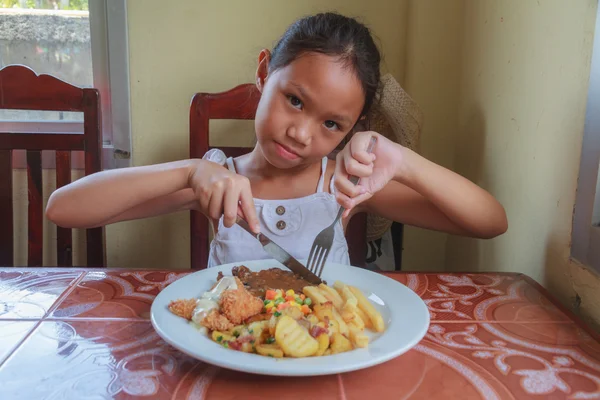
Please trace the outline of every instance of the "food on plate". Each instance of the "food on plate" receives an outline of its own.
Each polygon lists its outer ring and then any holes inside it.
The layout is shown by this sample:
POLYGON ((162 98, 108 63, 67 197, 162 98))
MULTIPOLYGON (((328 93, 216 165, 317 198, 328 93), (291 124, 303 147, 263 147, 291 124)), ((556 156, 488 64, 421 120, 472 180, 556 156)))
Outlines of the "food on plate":
POLYGON ((373 305, 358 288, 336 281, 332 287, 325 284, 312 285, 289 272, 275 268, 254 272, 243 266, 232 268, 232 277, 218 273, 216 285, 197 299, 182 299, 171 301, 168 308, 172 313, 206 329, 210 339, 227 348, 274 358, 290 357, 296 358, 331 355, 368 347, 370 338, 366 333, 368 328, 377 333, 385 331, 385 323, 382 316, 373 305))
MULTIPOLYGON (((273 268, 254 272, 250 270, 244 265, 232 268, 232 275, 241 280, 250 293, 256 296, 264 298, 266 289, 272 289, 293 290, 298 293, 302 292, 303 287, 311 285, 310 283, 299 276, 290 271, 286 271, 278 268, 273 268)), ((217 279, 218 281, 224 274, 219 273, 217 279)))

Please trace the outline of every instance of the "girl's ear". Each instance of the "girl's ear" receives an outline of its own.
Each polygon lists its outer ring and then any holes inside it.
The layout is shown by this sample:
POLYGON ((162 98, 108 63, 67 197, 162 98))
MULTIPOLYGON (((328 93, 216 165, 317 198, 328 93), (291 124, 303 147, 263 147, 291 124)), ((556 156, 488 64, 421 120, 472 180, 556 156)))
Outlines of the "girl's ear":
POLYGON ((271 57, 270 51, 264 48, 259 54, 258 61, 258 65, 256 73, 256 86, 258 90, 262 93, 265 84, 268 76, 268 69, 271 57))

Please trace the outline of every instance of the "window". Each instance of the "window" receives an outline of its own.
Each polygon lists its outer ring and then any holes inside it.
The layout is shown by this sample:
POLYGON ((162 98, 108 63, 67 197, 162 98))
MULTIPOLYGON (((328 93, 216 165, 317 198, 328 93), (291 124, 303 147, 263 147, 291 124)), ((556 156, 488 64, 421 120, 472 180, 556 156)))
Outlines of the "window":
POLYGON ((600 271, 600 133, 600 8, 599 6, 596 24, 594 45, 593 50, 588 98, 586 113, 585 127, 581 157, 579 178, 573 225, 572 256, 578 260, 600 271))
MULTIPOLYGON (((38 74, 49 74, 77 86, 98 88, 101 95, 104 152, 103 156, 104 168, 129 166, 131 152, 128 51, 127 43, 126 0, 0 0, 0 68, 13 64, 22 64, 30 67, 38 74)), ((59 112, 41 112, 21 110, 0 110, 0 131, 27 132, 83 132, 83 113, 59 112)), ((24 158, 15 156, 16 168, 25 167, 24 158)), ((83 167, 73 159, 74 167, 83 167)))

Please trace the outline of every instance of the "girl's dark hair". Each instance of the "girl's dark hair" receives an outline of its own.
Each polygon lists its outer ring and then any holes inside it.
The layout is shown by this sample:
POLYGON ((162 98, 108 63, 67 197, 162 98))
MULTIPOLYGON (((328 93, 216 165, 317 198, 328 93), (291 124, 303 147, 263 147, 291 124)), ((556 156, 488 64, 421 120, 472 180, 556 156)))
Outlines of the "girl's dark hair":
POLYGON ((353 69, 361 82, 365 97, 365 103, 361 115, 367 114, 375 98, 379 86, 380 76, 380 64, 381 56, 368 28, 354 19, 335 13, 321 13, 297 20, 289 27, 273 48, 269 68, 270 72, 285 67, 304 54, 314 52, 337 57, 345 65, 353 69))

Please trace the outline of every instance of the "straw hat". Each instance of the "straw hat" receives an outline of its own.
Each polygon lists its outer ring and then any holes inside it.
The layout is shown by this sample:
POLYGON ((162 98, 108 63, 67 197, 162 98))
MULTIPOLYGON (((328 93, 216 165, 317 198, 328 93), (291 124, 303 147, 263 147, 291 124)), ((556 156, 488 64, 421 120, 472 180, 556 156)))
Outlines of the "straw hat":
MULTIPOLYGON (((358 130, 372 130, 401 145, 417 152, 423 120, 423 115, 421 110, 414 100, 406 93, 392 75, 386 74, 381 79, 381 86, 379 95, 366 118, 357 125, 358 130)), ((372 241, 381 238, 390 227, 393 221, 376 215, 368 214, 367 219, 367 241, 372 241)))

